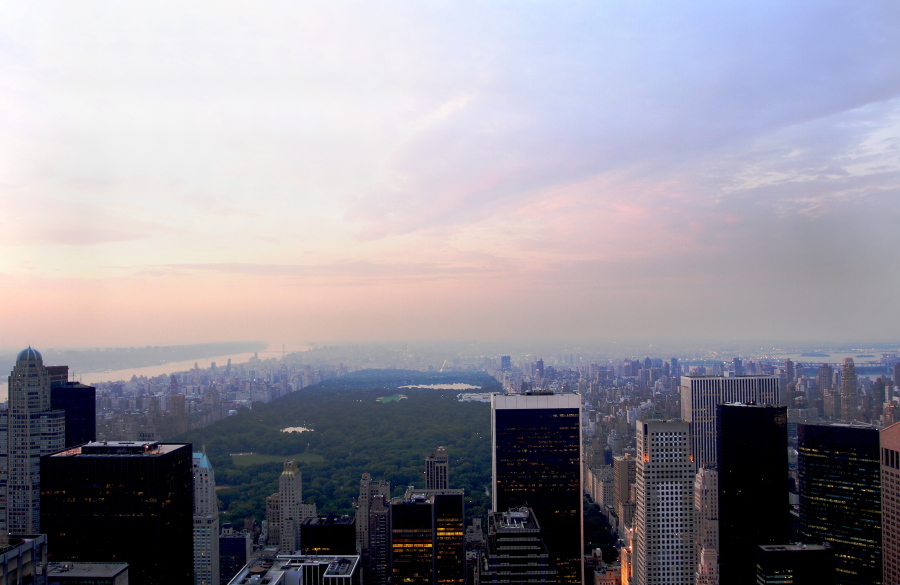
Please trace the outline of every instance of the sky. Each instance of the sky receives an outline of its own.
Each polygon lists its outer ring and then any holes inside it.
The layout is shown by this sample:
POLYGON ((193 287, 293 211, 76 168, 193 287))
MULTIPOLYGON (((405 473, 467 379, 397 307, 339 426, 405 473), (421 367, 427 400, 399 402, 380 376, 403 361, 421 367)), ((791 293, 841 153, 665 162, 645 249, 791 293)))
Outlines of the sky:
POLYGON ((896 340, 900 319, 900 2, 761 1, 423 2, 125 2, 0 2, 0 346, 41 348, 148 345, 237 340, 284 342, 541 339, 649 339, 896 340))

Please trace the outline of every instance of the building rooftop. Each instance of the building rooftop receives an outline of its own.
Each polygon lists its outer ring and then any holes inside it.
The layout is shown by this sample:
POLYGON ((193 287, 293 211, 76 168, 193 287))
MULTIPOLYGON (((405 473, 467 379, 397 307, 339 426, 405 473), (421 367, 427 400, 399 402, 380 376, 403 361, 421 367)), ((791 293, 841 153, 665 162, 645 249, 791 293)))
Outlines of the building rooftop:
POLYGON ((356 555, 280 555, 273 557, 264 554, 247 565, 230 581, 228 585, 246 585, 264 583, 271 585, 282 585, 287 582, 296 582, 296 579, 290 581, 284 578, 286 573, 302 571, 303 567, 327 565, 324 574, 330 576, 348 576, 357 571, 360 557, 356 555))
POLYGON ((125 456, 129 457, 142 456, 155 456, 164 455, 185 447, 189 447, 189 444, 167 443, 162 443, 150 441, 103 441, 101 442, 93 442, 54 453, 49 457, 83 457, 100 456, 104 457, 115 456, 125 456))
POLYGON ((70 578, 112 578, 117 576, 128 570, 128 563, 78 562, 52 562, 48 564, 47 575, 65 575, 70 578))
POLYGON ((19 353, 17 357, 17 361, 29 361, 42 360, 42 355, 38 351, 34 349, 29 346, 29 347, 23 350, 19 353))
POLYGON ((817 550, 826 550, 830 548, 828 546, 815 544, 793 543, 792 544, 776 545, 759 545, 760 549, 767 552, 774 551, 774 552, 783 551, 817 550))

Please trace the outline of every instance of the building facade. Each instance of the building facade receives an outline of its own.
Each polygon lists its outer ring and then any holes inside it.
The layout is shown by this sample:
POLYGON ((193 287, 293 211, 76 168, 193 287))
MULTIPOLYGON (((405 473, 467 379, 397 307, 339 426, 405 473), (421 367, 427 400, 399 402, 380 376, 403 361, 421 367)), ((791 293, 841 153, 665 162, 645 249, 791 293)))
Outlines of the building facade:
POLYGON ((492 397, 492 509, 497 512, 526 506, 531 508, 541 525, 551 562, 556 571, 559 583, 582 584, 583 512, 581 469, 581 396, 576 394, 494 395, 492 397))
POLYGON ((41 459, 41 510, 42 528, 51 544, 50 559, 54 561, 93 561, 124 562, 129 564, 129 582, 133 585, 154 585, 160 583, 191 584, 194 572, 192 518, 193 505, 191 445, 148 442, 110 442, 89 444, 57 452, 41 459))
POLYGON ((881 489, 883 574, 883 581, 885 585, 900 584, 900 424, 894 424, 880 431, 880 451, 881 489))
POLYGON ((44 366, 41 353, 29 347, 19 353, 14 367, 8 379, 8 408, 0 412, 0 531, 17 534, 35 534, 40 532, 40 457, 62 449, 65 442, 65 412, 52 409, 50 374, 44 366))
POLYGON ((789 539, 788 461, 787 422, 786 407, 769 405, 724 404, 717 406, 717 467, 718 473, 719 573, 721 582, 730 585, 756 585, 756 554, 758 545, 785 544, 789 539))
POLYGON ((871 585, 882 583, 882 559, 881 472, 879 434, 878 429, 870 425, 859 423, 837 423, 828 425, 798 424, 799 535, 804 542, 816 544, 828 542, 835 554, 835 583, 839 585, 871 585))
POLYGON ((701 467, 716 465, 716 405, 726 403, 743 403, 754 402, 762 404, 779 404, 779 376, 752 375, 750 376, 681 376, 681 398, 682 418, 691 424, 692 443, 695 471, 701 467))
POLYGON ((691 456, 690 424, 680 420, 653 420, 636 422, 637 460, 635 491, 636 509, 633 530, 633 582, 637 585, 693 585, 696 567, 694 505, 694 468, 691 456))
POLYGON ((426 485, 426 489, 443 490, 449 488, 449 463, 446 448, 442 446, 437 448, 435 452, 426 457, 425 465, 426 485))
POLYGON ((194 585, 217 585, 219 581, 219 525, 218 502, 215 490, 215 476, 208 458, 204 452, 192 453, 193 495, 193 529, 194 551, 194 585))

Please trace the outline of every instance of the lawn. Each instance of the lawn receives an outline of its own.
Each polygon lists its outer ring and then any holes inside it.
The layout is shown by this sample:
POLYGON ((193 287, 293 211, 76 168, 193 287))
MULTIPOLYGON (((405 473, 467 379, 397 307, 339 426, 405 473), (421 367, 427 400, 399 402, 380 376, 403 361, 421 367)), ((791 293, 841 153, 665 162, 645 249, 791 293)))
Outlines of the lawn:
POLYGON ((320 455, 316 454, 308 453, 286 456, 278 455, 270 455, 254 453, 248 453, 244 454, 233 454, 231 458, 236 467, 244 467, 276 462, 282 462, 292 459, 302 463, 314 463, 323 462, 324 458, 320 455))

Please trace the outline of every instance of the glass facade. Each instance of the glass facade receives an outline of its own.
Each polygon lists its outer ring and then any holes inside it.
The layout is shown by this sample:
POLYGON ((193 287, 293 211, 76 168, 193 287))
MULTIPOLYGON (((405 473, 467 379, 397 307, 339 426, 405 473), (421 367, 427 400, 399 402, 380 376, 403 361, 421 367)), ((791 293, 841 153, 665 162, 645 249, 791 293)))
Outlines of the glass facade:
POLYGON ((542 529, 551 562, 555 567, 559 583, 582 583, 582 504, 580 438, 580 395, 556 395, 496 395, 492 397, 493 460, 493 510, 500 511, 523 507, 531 508, 542 529))
POLYGON ((816 425, 798 424, 798 464, 800 509, 800 534, 804 542, 813 543, 829 542, 835 556, 835 584, 840 585, 872 585, 882 583, 881 524, 881 493, 879 443, 879 431, 871 425, 855 423, 851 424, 816 425))

